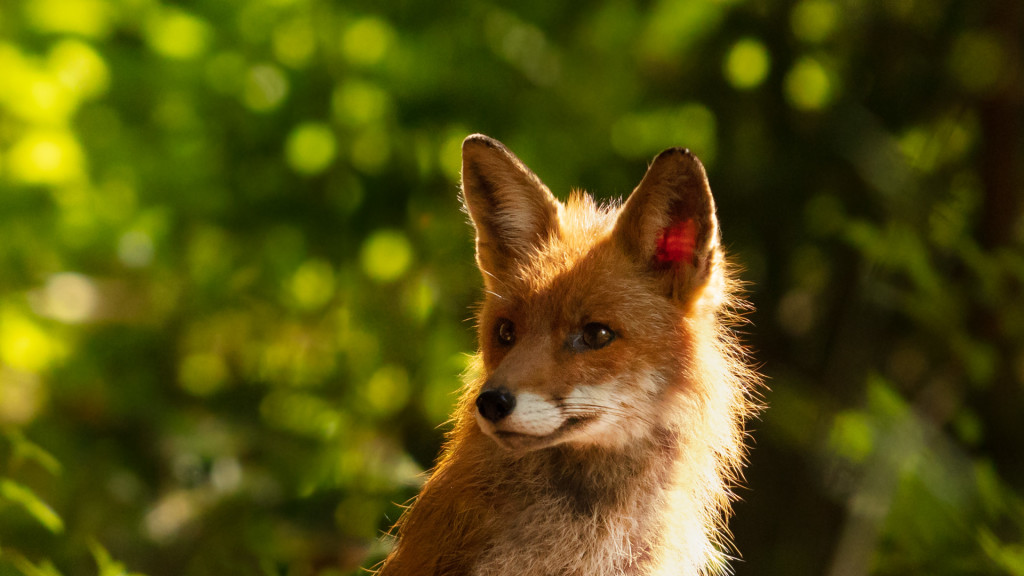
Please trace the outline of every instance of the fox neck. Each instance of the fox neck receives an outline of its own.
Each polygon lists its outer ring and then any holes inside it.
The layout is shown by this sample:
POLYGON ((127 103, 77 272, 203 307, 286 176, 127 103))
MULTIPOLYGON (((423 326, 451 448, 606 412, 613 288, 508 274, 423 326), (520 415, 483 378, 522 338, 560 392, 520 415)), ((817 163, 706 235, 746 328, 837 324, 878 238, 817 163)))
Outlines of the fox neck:
POLYGON ((667 487, 671 482, 671 471, 666 464, 677 461, 680 441, 676 433, 666 429, 658 429, 654 437, 624 451, 593 447, 580 448, 562 445, 516 457, 507 455, 499 458, 501 469, 508 471, 509 480, 541 495, 552 496, 566 502, 571 511, 582 516, 605 515, 633 505, 646 493, 651 498, 656 498, 660 487, 667 487))
MULTIPOLYGON (((658 574, 693 575, 714 573, 721 556, 714 542, 715 527, 708 481, 717 479, 714 454, 700 446, 690 446, 680 431, 662 428, 625 450, 557 446, 517 456, 495 450, 495 446, 482 446, 490 457, 483 482, 490 484, 488 507, 496 513, 491 519, 499 536, 474 573, 501 575, 514 566, 510 574, 658 574)), ((484 445, 491 441, 481 435, 474 439, 484 445)))

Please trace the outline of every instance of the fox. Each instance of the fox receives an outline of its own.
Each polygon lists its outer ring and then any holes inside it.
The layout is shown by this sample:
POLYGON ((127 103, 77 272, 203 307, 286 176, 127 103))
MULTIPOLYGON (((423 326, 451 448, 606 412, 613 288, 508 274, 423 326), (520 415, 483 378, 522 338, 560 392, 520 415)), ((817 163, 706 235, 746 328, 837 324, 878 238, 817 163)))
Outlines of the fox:
POLYGON ((734 553, 727 524, 747 452, 747 421, 759 411, 760 379, 736 333, 746 309, 734 269, 722 249, 715 204, 703 165, 691 151, 673 147, 657 155, 627 200, 600 204, 585 192, 574 190, 563 204, 532 171, 498 140, 476 133, 462 143, 461 200, 475 230, 476 261, 483 278, 484 297, 476 315, 479 349, 466 376, 441 455, 421 490, 391 530, 393 547, 376 572, 379 576, 709 576, 727 573, 734 553))

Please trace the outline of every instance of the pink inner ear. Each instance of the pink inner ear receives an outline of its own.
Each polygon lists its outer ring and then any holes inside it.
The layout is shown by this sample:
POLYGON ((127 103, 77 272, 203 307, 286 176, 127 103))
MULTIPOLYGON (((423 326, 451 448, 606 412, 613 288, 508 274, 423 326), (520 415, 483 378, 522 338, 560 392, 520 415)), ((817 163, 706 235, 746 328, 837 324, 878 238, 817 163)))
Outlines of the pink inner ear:
POLYGON ((697 223, 692 219, 686 219, 662 230, 657 239, 656 258, 658 262, 665 263, 687 262, 692 264, 696 245, 697 223))

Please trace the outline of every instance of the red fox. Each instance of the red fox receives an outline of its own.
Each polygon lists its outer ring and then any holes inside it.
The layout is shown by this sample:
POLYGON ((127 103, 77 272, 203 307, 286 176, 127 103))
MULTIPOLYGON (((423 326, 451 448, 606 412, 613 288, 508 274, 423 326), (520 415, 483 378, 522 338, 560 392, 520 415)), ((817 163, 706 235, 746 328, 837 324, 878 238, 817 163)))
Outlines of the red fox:
POLYGON ((736 285, 721 249, 714 202, 702 163, 686 149, 672 148, 657 155, 638 187, 622 205, 600 206, 587 194, 575 191, 565 205, 502 143, 482 135, 470 135, 462 146, 462 198, 476 231, 476 256, 487 293, 478 314, 479 346, 477 375, 467 379, 442 456, 416 500, 398 522, 394 547, 380 569, 379 576, 503 576, 706 575, 727 572, 730 547, 726 523, 744 455, 744 421, 756 410, 755 390, 760 381, 730 329, 737 319, 736 285))

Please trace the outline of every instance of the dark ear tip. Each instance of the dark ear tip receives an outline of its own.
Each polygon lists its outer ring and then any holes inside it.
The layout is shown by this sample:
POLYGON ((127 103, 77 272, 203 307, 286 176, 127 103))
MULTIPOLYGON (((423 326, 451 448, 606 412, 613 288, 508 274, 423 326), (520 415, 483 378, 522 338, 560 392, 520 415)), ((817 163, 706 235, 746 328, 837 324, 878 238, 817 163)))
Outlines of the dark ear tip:
POLYGON ((667 169, 671 171, 683 174, 690 174, 699 179, 706 180, 706 171, 703 165, 697 156, 688 149, 679 147, 667 149, 660 153, 652 163, 651 168, 660 172, 667 169))
POLYGON ((487 148, 501 150, 505 150, 505 146, 498 141, 490 137, 483 134, 476 133, 470 135, 465 138, 462 144, 462 151, 464 153, 475 148, 487 148))
POLYGON ((655 158, 655 162, 659 161, 672 159, 681 162, 685 162, 702 166, 702 164, 697 156, 693 152, 686 148, 678 147, 673 147, 663 151, 655 158))

